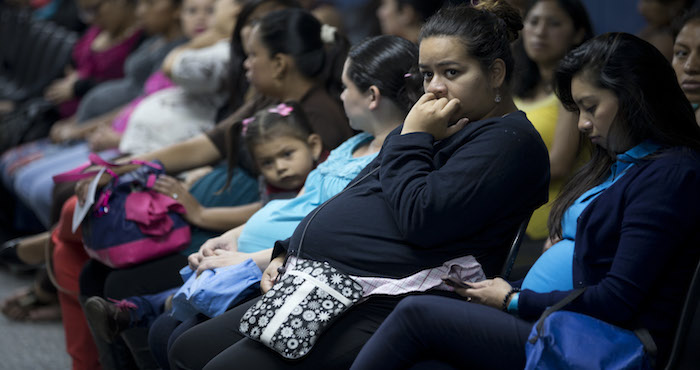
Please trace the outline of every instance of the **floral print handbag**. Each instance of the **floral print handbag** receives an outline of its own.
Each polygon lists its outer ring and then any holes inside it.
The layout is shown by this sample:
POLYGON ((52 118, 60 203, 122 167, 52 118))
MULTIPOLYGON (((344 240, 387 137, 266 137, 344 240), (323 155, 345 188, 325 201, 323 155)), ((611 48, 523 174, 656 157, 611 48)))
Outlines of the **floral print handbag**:
POLYGON ((363 288, 349 276, 333 267, 329 263, 303 259, 299 258, 307 227, 322 208, 345 191, 359 183, 379 169, 377 167, 318 207, 310 217, 301 235, 294 268, 285 272, 274 285, 256 304, 249 308, 242 318, 239 329, 242 334, 267 346, 287 359, 299 359, 308 354, 320 335, 331 323, 362 298, 363 288))
POLYGON ((241 333, 266 345, 287 359, 299 359, 308 353, 322 332, 338 317, 362 297, 362 287, 351 278, 324 262, 305 260, 298 260, 294 270, 288 272, 253 306, 242 317, 239 328, 241 333))

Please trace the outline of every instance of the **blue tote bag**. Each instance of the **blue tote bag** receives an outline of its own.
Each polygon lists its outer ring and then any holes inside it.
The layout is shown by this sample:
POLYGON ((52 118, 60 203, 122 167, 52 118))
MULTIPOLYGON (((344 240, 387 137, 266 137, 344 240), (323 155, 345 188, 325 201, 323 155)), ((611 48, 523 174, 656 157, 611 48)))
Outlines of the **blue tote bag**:
POLYGON ((580 296, 586 288, 575 290, 568 296, 544 312, 532 330, 526 345, 526 370, 543 369, 602 369, 611 370, 634 369, 653 369, 656 347, 648 331, 644 329, 632 331, 617 327, 595 318, 578 313, 559 310, 580 296))

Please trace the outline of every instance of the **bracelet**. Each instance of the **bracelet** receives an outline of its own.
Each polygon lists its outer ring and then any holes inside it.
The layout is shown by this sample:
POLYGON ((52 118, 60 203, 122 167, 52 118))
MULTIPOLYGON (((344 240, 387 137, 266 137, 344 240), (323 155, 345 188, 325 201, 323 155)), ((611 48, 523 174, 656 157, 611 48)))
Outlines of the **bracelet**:
POLYGON ((511 298, 509 304, 508 302, 507 312, 516 316, 518 316, 519 311, 518 309, 519 305, 518 304, 520 293, 519 291, 518 293, 514 293, 511 298))
POLYGON ((512 294, 516 293, 520 292, 520 288, 514 287, 512 287, 508 293, 505 296, 502 303, 502 311, 507 312, 508 301, 512 294))

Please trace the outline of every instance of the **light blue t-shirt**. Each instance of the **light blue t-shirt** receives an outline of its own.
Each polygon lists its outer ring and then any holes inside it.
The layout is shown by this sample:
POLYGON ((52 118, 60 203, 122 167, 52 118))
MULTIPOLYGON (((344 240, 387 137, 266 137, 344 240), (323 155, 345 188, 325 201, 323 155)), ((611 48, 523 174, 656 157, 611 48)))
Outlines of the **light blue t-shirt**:
POLYGON ((562 240, 554 245, 539 257, 527 274, 520 288, 531 290, 539 293, 555 291, 555 290, 564 291, 573 289, 573 281, 572 272, 575 238, 578 218, 585 208, 606 189, 623 176, 626 171, 634 164, 636 160, 644 157, 658 150, 660 146, 649 141, 645 141, 617 157, 617 161, 611 166, 611 174, 604 182, 581 195, 566 211, 562 220, 562 240))
POLYGON ((370 162, 376 157, 378 152, 357 158, 353 158, 352 153, 361 145, 373 139, 373 136, 367 133, 360 133, 347 140, 330 153, 329 157, 308 175, 304 187, 304 194, 291 199, 275 200, 269 202, 248 220, 238 240, 238 251, 246 253, 255 252, 273 247, 276 240, 283 240, 290 237, 302 219, 315 208, 345 188, 350 181, 370 162))

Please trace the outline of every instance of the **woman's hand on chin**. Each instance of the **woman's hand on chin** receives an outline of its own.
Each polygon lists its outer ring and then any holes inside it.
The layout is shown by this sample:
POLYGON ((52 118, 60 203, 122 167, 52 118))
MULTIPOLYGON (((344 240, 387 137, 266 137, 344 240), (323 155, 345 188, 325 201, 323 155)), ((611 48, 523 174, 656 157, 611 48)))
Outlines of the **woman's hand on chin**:
POLYGON ((406 117, 402 131, 402 135, 417 132, 425 132, 433 135, 435 140, 441 140, 450 136, 462 129, 469 121, 467 118, 459 119, 453 126, 448 126, 450 119, 459 111, 461 104, 458 99, 437 98, 436 94, 430 93, 425 93, 412 108, 406 117))

